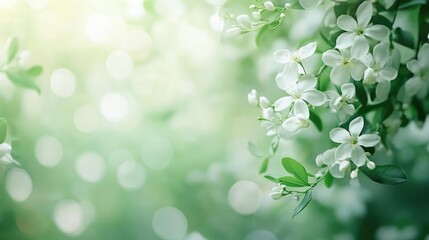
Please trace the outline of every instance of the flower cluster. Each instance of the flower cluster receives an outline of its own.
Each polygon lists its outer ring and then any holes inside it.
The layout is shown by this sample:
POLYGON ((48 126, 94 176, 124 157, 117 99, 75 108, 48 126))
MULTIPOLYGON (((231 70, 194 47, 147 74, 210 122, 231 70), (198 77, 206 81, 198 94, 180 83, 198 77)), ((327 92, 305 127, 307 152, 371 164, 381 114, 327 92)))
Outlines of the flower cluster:
MULTIPOLYGON (((372 159, 375 152, 389 147, 387 143, 401 126, 405 126, 411 121, 424 121, 428 107, 429 73, 429 44, 426 37, 416 43, 409 40, 410 32, 395 26, 398 9, 409 7, 403 3, 393 0, 384 1, 342 2, 332 3, 332 11, 328 11, 326 19, 335 19, 334 24, 325 21, 324 31, 319 32, 328 47, 318 46, 318 42, 310 42, 296 50, 280 49, 273 53, 273 60, 285 68, 274 78, 278 88, 283 91, 283 96, 270 102, 266 97, 259 97, 255 89, 248 96, 250 105, 261 107, 262 115, 259 119, 267 131, 267 135, 282 138, 292 137, 313 124, 321 131, 323 121, 319 114, 336 116, 337 125, 330 129, 328 138, 332 141, 332 147, 316 156, 316 165, 321 169, 316 175, 311 174, 302 166, 294 162, 292 166, 284 165, 285 170, 295 175, 280 178, 266 177, 282 186, 282 191, 275 191, 270 195, 275 199, 282 197, 284 192, 290 193, 293 187, 307 188, 296 192, 306 194, 302 202, 304 206, 311 197, 311 189, 325 177, 343 178, 348 172, 351 178, 357 178, 360 171, 375 181, 388 184, 396 184, 406 180, 406 176, 402 169, 394 165, 377 165, 372 159), (310 72, 305 65, 306 58, 322 62, 319 72, 310 72), (415 46, 415 59, 408 59, 404 56, 400 45, 411 48, 415 46), (384 17, 391 13, 394 18, 388 19, 384 17)), ((295 5, 279 7, 268 1, 259 6, 254 6, 250 8, 277 13, 295 9, 295 5)), ((309 1, 299 0, 300 7, 307 9, 316 7, 320 1, 309 1)), ((236 21, 241 22, 248 17, 238 17, 236 21)))

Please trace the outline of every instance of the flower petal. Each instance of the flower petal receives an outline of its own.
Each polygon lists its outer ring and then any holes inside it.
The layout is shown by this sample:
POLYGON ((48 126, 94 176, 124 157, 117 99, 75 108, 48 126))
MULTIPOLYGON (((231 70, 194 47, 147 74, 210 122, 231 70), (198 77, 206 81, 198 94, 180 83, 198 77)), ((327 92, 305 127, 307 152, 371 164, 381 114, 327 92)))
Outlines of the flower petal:
POLYGON ((301 60, 309 57, 315 53, 317 45, 317 42, 312 42, 302 47, 298 50, 298 56, 301 60))
POLYGON ((389 66, 384 68, 379 71, 379 77, 384 80, 390 81, 395 79, 397 77, 398 71, 392 67, 389 66))
POLYGON ((338 51, 334 50, 328 50, 322 54, 322 59, 324 63, 328 66, 333 67, 342 64, 344 58, 338 51))
POLYGON ((343 30, 350 32, 354 32, 355 31, 357 27, 357 23, 355 19, 348 15, 342 15, 338 17, 337 22, 338 27, 343 30))
POLYGON ((352 46, 354 40, 357 35, 353 32, 344 32, 337 38, 336 43, 336 48, 341 49, 350 48, 348 47, 352 46))
POLYGON ((352 144, 350 143, 343 143, 337 147, 335 151, 335 156, 336 160, 344 160, 351 157, 352 144))
POLYGON ((364 73, 363 83, 371 85, 375 83, 376 82, 375 73, 374 75, 374 70, 371 68, 367 68, 364 73))
POLYGON ((362 117, 358 117, 356 118, 350 122, 349 127, 349 129, 351 136, 356 137, 358 137, 360 134, 362 130, 364 125, 364 121, 362 117))
POLYGON ((281 111, 289 107, 294 100, 294 98, 290 96, 285 96, 287 97, 283 97, 274 102, 275 111, 281 111))
POLYGON ((295 116, 299 116, 305 119, 308 119, 309 117, 309 110, 307 104, 301 99, 296 99, 294 105, 294 114, 295 116))
POLYGON ((335 159, 335 149, 337 148, 331 148, 333 149, 326 150, 322 155, 323 159, 323 163, 327 165, 332 164, 334 163, 335 159))
POLYGON ((358 25, 364 28, 367 26, 372 17, 373 12, 373 8, 372 3, 368 1, 364 1, 358 8, 356 12, 357 17, 357 21, 358 25))
POLYGON ((288 85, 283 73, 278 73, 275 78, 275 80, 277 84, 278 87, 283 90, 286 90, 287 86, 288 85))
POLYGON ((363 135, 359 136, 357 140, 359 145, 366 147, 373 147, 377 145, 380 141, 381 140, 380 136, 379 136, 375 134, 361 134, 363 135))
POLYGON ((283 129, 290 132, 295 132, 301 128, 302 128, 301 121, 300 119, 294 116, 291 117, 285 120, 282 124, 283 129))
POLYGON ((365 65, 360 62, 360 61, 356 59, 352 59, 350 60, 351 64, 349 68, 348 68, 350 72, 351 76, 354 80, 360 80, 362 79, 365 68, 365 65))
POLYGON ((420 73, 419 72, 421 68, 422 70, 422 67, 419 62, 415 59, 413 59, 406 63, 407 68, 413 73, 416 74, 420 73))
POLYGON ((349 82, 350 78, 350 73, 347 67, 343 65, 338 65, 333 68, 330 74, 331 81, 336 85, 340 86, 345 83, 349 82))
POLYGON ((354 39, 351 50, 351 55, 356 58, 358 59, 362 58, 368 54, 369 49, 369 45, 367 40, 364 35, 359 35, 354 39))
POLYGON ((327 98, 325 94, 318 90, 314 89, 313 90, 309 90, 303 93, 302 95, 302 99, 314 106, 320 106, 324 104, 326 102, 327 98))
POLYGON ((359 60, 367 67, 370 68, 374 68, 375 64, 375 61, 373 55, 370 53, 369 53, 364 57, 359 60))
POLYGON ((343 104, 342 108, 346 114, 347 113, 349 115, 353 115, 355 112, 355 108, 353 104, 343 104))
POLYGON ((311 9, 315 7, 319 1, 320 0, 299 0, 299 1, 301 5, 304 9, 311 9))
POLYGON ((382 102, 384 102, 388 97, 391 89, 391 85, 390 81, 382 80, 384 81, 379 82, 376 87, 376 100, 382 102))
POLYGON ((349 132, 343 128, 335 128, 331 130, 329 134, 332 141, 338 143, 347 143, 350 141, 350 137, 351 137, 349 132))
POLYGON ((427 43, 425 43, 420 49, 417 57, 421 65, 425 66, 429 65, 429 44, 427 43))
POLYGON ((373 54, 375 61, 379 67, 384 67, 387 63, 389 59, 387 56, 389 56, 389 47, 387 43, 380 43, 375 46, 373 50, 373 54))
POLYGON ((370 37, 374 39, 374 40, 381 41, 386 38, 389 34, 390 33, 390 29, 383 25, 373 25, 364 30, 364 35, 370 37))
POLYGON ((422 81, 420 77, 411 77, 405 84, 405 91, 408 96, 413 96, 417 94, 422 86, 422 81))
POLYGON ((359 145, 354 145, 351 150, 351 159, 355 165, 359 167, 364 165, 366 160, 366 157, 365 152, 362 147, 358 146, 359 145))
POLYGON ((334 163, 334 165, 333 163, 329 169, 330 174, 334 177, 337 178, 343 178, 345 174, 345 173, 339 170, 339 163, 334 163))
POLYGON ((342 84, 341 89, 342 95, 344 99, 348 100, 352 99, 355 95, 356 91, 354 84, 350 83, 348 83, 343 85, 342 84))
POLYGON ((310 74, 305 74, 299 78, 299 80, 297 83, 297 90, 302 93, 312 89, 314 89, 317 84, 317 80, 314 75, 310 74))
POLYGON ((285 49, 280 49, 276 51, 275 51, 273 55, 274 59, 274 61, 281 64, 285 64, 291 62, 292 60, 290 56, 291 56, 291 52, 289 50, 285 49))

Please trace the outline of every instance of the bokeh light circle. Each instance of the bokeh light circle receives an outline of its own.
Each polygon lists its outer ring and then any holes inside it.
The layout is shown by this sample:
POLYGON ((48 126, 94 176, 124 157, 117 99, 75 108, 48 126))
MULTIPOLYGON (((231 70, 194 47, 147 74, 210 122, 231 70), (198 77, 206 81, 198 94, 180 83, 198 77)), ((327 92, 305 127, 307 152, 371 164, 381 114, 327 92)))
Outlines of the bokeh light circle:
POLYGON ((127 53, 123 51, 118 50, 111 52, 108 56, 105 64, 107 72, 114 78, 117 79, 122 80, 127 78, 131 76, 132 72, 133 72, 134 66, 133 60, 128 53, 127 53))
POLYGON ((237 213, 245 215, 255 213, 261 204, 261 191, 257 185, 253 182, 245 180, 243 180, 235 183, 230 189, 228 195, 228 201, 230 205, 237 213))
POLYGON ((143 185, 145 178, 144 172, 143 169, 139 163, 134 160, 130 160, 123 162, 119 167, 117 173, 117 178, 120 185, 124 188, 130 190, 134 190, 139 188, 143 185))
POLYGON ((38 162, 42 165, 46 167, 53 167, 57 165, 60 161, 63 155, 63 147, 60 141, 54 137, 48 135, 44 135, 46 136, 39 137, 36 143, 35 148, 35 155, 38 162))
POLYGON ((121 121, 125 119, 129 113, 129 103, 127 99, 122 95, 118 93, 109 93, 103 97, 100 104, 101 111, 104 117, 108 120, 112 122, 117 122, 121 121))
POLYGON ((86 181, 91 182, 97 182, 103 177, 105 170, 105 163, 102 157, 96 153, 92 152, 85 152, 78 156, 75 167, 76 167, 76 171, 81 178, 86 181))
POLYGON ((6 189, 12 199, 18 202, 22 202, 26 200, 31 195, 33 188, 33 186, 31 178, 28 173, 24 170, 20 168, 12 168, 8 173, 6 177, 6 189))
POLYGON ((170 163, 172 159, 173 155, 173 148, 170 142, 166 139, 159 137, 152 137, 143 142, 141 147, 142 159, 146 166, 151 169, 156 170, 161 170, 167 167, 170 163))
POLYGON ((64 200, 56 205, 53 218, 55 223, 59 230, 60 230, 65 234, 71 236, 76 236, 80 234, 84 229, 84 212, 82 206, 78 203, 74 201, 70 200, 64 200))
POLYGON ((90 133, 96 131, 99 123, 98 122, 98 116, 96 110, 93 106, 89 105, 86 105, 79 107, 75 112, 73 116, 73 121, 76 128, 80 131, 84 133, 90 133))
POLYGON ((155 232, 161 239, 166 240, 178 240, 183 239, 187 232, 188 225, 186 217, 179 209, 171 207, 166 207, 158 210, 154 215, 152 221, 152 225, 155 232))
POLYGON ((55 70, 52 74, 50 80, 50 84, 52 92, 57 96, 62 97, 68 97, 72 96, 75 90, 76 86, 76 79, 73 73, 69 70, 64 68, 62 68, 55 70))

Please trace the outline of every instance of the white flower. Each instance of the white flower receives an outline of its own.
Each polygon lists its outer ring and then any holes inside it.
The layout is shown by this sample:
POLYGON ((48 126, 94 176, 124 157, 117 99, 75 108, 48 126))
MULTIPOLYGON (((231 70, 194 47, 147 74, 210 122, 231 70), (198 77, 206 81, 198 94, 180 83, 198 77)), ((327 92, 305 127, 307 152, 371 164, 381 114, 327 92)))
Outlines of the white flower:
POLYGON ((2 163, 6 165, 12 163, 19 165, 21 165, 13 159, 11 155, 12 147, 7 143, 3 143, 1 144, 0 145, 0 163, 2 163))
POLYGON ((19 54, 18 59, 18 64, 23 67, 25 68, 29 66, 29 64, 31 56, 31 52, 28 50, 24 50, 19 54))
POLYGON ((270 101, 265 97, 263 96, 259 98, 260 107, 264 109, 265 108, 269 108, 271 105, 270 101))
POLYGON ((323 53, 322 58, 323 62, 328 66, 333 68, 330 74, 331 81, 335 84, 339 86, 343 85, 345 83, 349 82, 351 76, 355 80, 361 80, 362 78, 365 67, 360 61, 350 55, 350 52, 347 50, 340 50, 340 52, 333 50, 329 50, 323 53))
POLYGON ((354 169, 351 173, 350 176, 352 179, 356 179, 358 177, 359 169, 360 168, 358 168, 354 169))
POLYGON ((299 1, 301 5, 304 9, 311 9, 313 8, 318 4, 319 0, 299 0, 299 1))
POLYGON ((340 95, 336 92, 338 91, 330 90, 326 92, 327 96, 331 99, 330 104, 330 108, 332 112, 337 113, 340 120, 343 121, 349 115, 353 115, 355 112, 355 108, 353 104, 351 104, 355 97, 356 89, 355 91, 355 87, 352 83, 348 83, 341 86, 341 95, 340 95))
POLYGON ((300 63, 302 60, 307 58, 311 56, 315 53, 317 45, 317 42, 312 42, 304 46, 293 52, 292 52, 287 49, 280 49, 274 52, 274 60, 278 63, 283 64, 287 64, 293 62, 300 63))
POLYGON ((369 84, 373 84, 376 82, 391 81, 397 77, 398 71, 394 68, 388 65, 389 58, 387 57, 390 55, 389 50, 389 45, 386 43, 380 43, 375 46, 373 50, 373 55, 369 53, 369 54, 362 59, 362 63, 366 65, 367 69, 365 70, 364 75, 363 83, 369 84))
POLYGON ((317 79, 311 74, 306 74, 302 76, 295 82, 285 79, 280 73, 276 79, 277 84, 279 88, 286 91, 289 96, 283 97, 277 100, 274 105, 276 111, 281 111, 287 108, 293 104, 293 116, 300 116, 308 119, 309 115, 309 110, 307 104, 308 103, 314 106, 319 106, 323 105, 326 101, 326 95, 318 90, 315 89, 317 83, 317 79))
POLYGON ((279 184, 279 185, 273 188, 272 187, 272 191, 274 192, 270 193, 270 197, 274 200, 279 200, 283 195, 283 190, 285 186, 279 184))
POLYGON ((364 121, 362 117, 358 117, 350 122, 349 127, 349 131, 343 128, 335 128, 330 131, 330 136, 331 140, 335 142, 340 144, 335 151, 335 156, 336 160, 344 160, 350 158, 357 167, 362 166, 366 162, 367 158, 364 149, 361 147, 373 147, 377 145, 380 141, 380 137, 375 134, 364 134, 360 135, 364 125, 364 121))
POLYGON ((334 148, 327 150, 316 157, 316 165, 320 167, 320 166, 325 165, 330 165, 334 163, 335 161, 335 149, 337 148, 334 148))
POLYGON ((364 1, 358 8, 356 13, 357 21, 350 16, 346 15, 341 15, 337 20, 337 24, 339 28, 346 31, 340 35, 337 39, 336 44, 336 48, 343 49, 351 47, 351 55, 357 58, 363 57, 368 53, 369 49, 369 44, 367 40, 367 36, 377 41, 381 41, 389 35, 390 29, 383 25, 369 25, 373 12, 373 8, 372 4, 368 1, 364 1))
POLYGON ((299 115, 289 117, 289 118, 285 120, 282 124, 283 129, 289 132, 295 132, 299 130, 300 129, 305 128, 309 126, 309 119, 308 121, 309 116, 301 115, 303 114, 297 114, 299 115))
POLYGON ((254 89, 252 89, 250 93, 248 95, 248 101, 251 106, 257 107, 259 103, 258 99, 258 95, 256 90, 254 89))
POLYGON ((242 32, 242 30, 238 27, 234 27, 227 29, 225 32, 225 36, 230 38, 235 37, 241 34, 242 32))
POLYGON ((252 27, 252 23, 249 16, 246 14, 242 14, 238 16, 237 16, 236 20, 239 26, 245 29, 251 29, 252 27))
POLYGON ((266 10, 271 11, 275 11, 275 7, 273 3, 270 1, 266 1, 265 3, 264 1, 264 6, 266 10))
POLYGON ((428 91, 429 83, 429 44, 425 43, 420 49, 418 53, 417 60, 415 58, 407 63, 407 67, 414 75, 412 78, 408 79, 405 85, 405 90, 408 96, 412 96, 416 95, 420 98, 426 97, 428 91))
POLYGON ((256 11, 252 12, 252 17, 256 20, 260 20, 261 19, 261 15, 259 11, 256 11))

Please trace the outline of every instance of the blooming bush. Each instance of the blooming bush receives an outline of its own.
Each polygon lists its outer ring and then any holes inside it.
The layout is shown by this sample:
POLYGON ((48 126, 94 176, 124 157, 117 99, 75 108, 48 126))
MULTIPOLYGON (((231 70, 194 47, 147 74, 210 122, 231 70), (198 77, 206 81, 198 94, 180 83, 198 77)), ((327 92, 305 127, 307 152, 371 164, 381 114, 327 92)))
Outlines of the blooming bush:
MULTIPOLYGON (((376 182, 384 184, 397 184, 407 181, 407 175, 401 167, 391 164, 380 164, 373 160, 373 155, 378 152, 386 152, 395 147, 391 140, 398 130, 412 122, 424 122, 429 109, 428 93, 429 85, 429 55, 427 7, 426 1, 398 1, 392 0, 354 1, 321 1, 317 0, 281 1, 265 1, 257 0, 255 4, 250 6, 252 18, 245 14, 234 18, 229 16, 231 26, 224 32, 228 35, 236 35, 258 30, 257 41, 271 29, 279 27, 283 21, 287 21, 289 12, 316 8, 325 9, 324 23, 320 25, 314 41, 305 41, 298 50, 280 49, 273 53, 273 60, 284 67, 283 71, 277 74, 275 81, 278 88, 285 91, 284 96, 270 101, 269 97, 259 96, 257 90, 253 90, 247 95, 250 104, 261 108, 262 114, 258 119, 266 130, 268 136, 273 138, 268 157, 264 158, 260 171, 262 175, 268 170, 268 165, 278 149, 280 140, 294 138, 300 135, 303 130, 312 126, 326 136, 320 138, 332 140, 332 146, 319 154, 314 159, 319 170, 313 173, 304 167, 303 161, 298 161, 287 156, 282 158, 282 164, 288 175, 277 177, 269 175, 264 176, 278 185, 273 190, 271 197, 276 200, 291 194, 297 200, 302 195, 302 200, 294 212, 294 216, 304 209, 312 199, 311 195, 313 188, 323 181, 330 188, 334 179, 347 177, 358 178, 360 172, 376 182), (406 30, 397 18, 399 12, 416 11, 420 14, 406 23, 412 28, 406 30), (325 122, 322 116, 336 116, 336 126, 324 132, 325 122), (305 63, 308 58, 316 59, 320 66, 319 71, 312 72, 305 63)), ((256 156, 261 156, 254 144, 249 144, 250 151, 256 156)))

